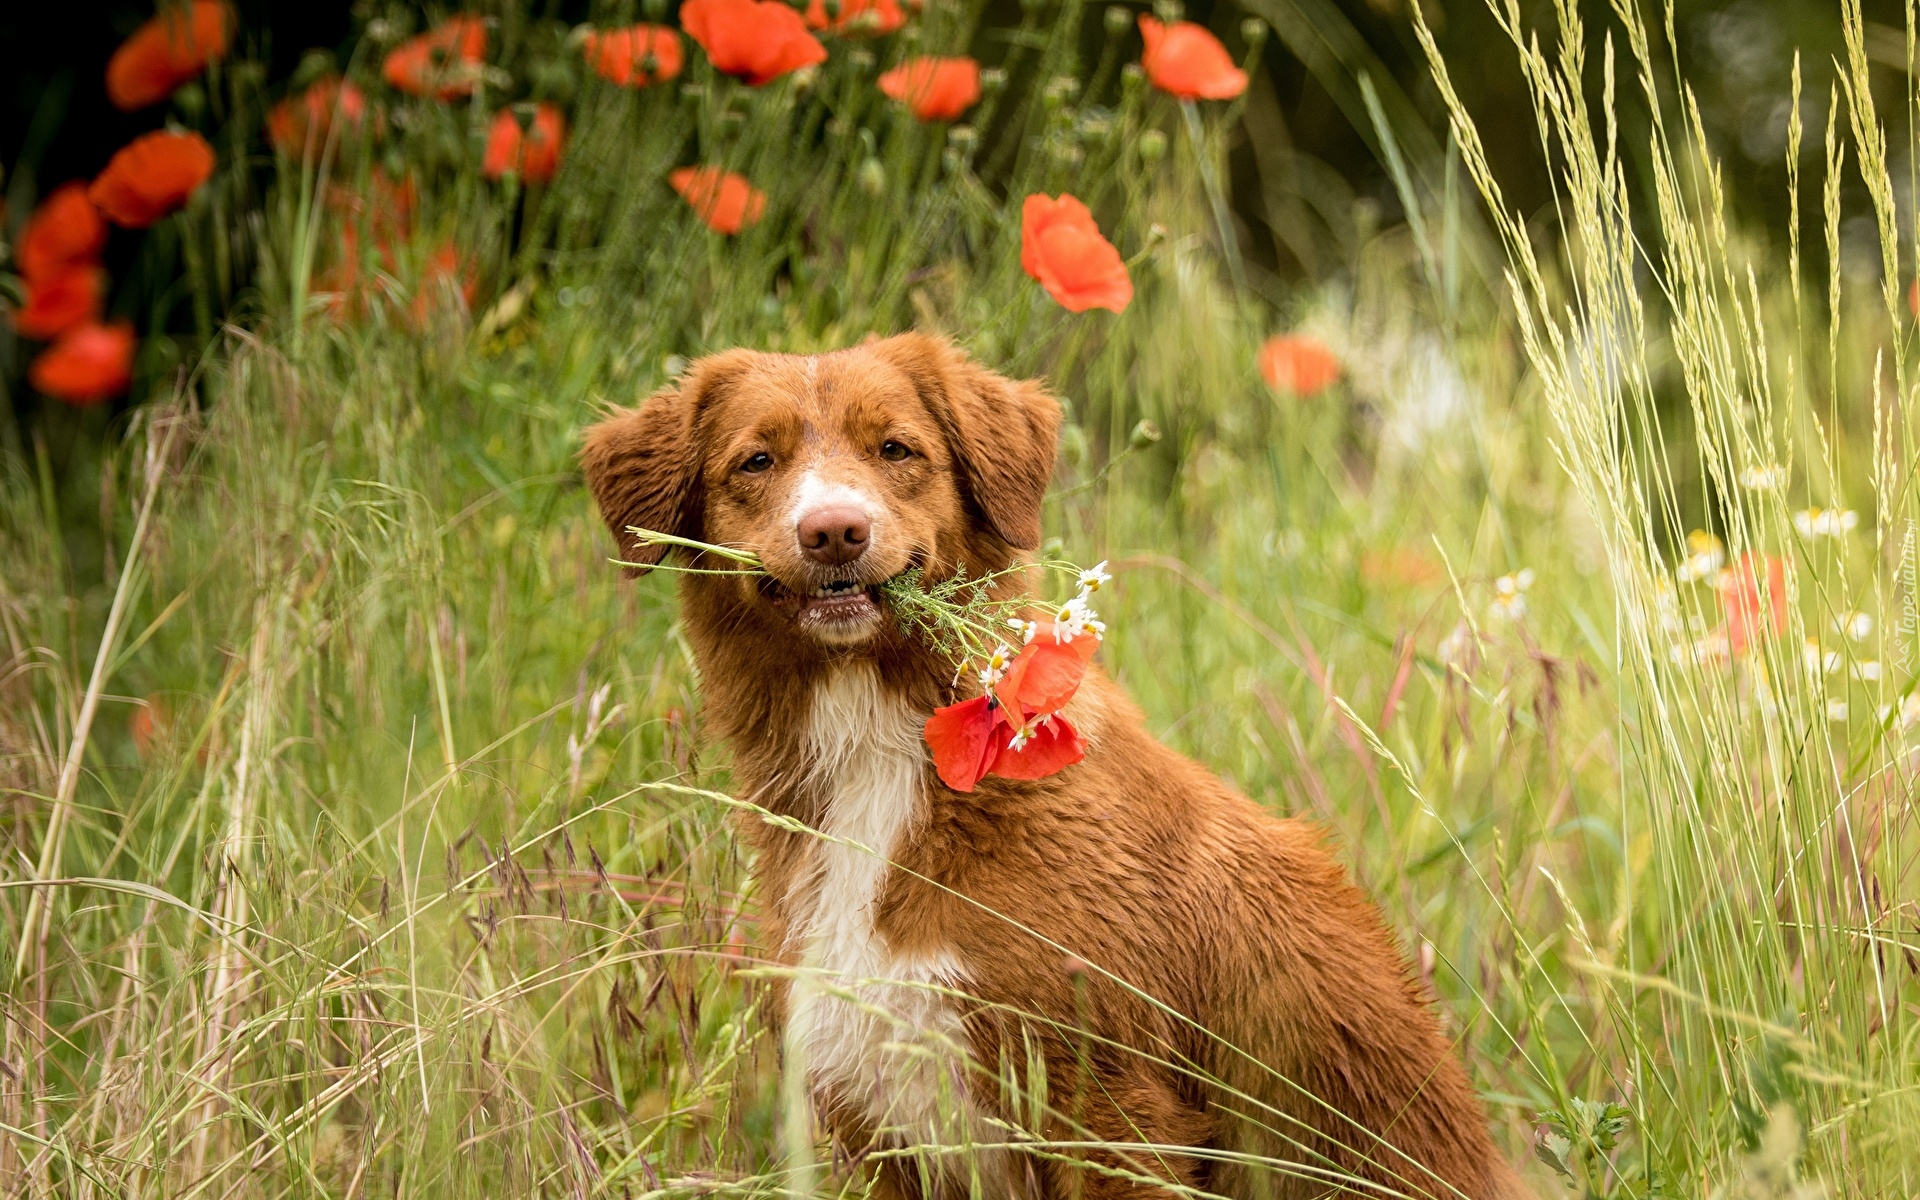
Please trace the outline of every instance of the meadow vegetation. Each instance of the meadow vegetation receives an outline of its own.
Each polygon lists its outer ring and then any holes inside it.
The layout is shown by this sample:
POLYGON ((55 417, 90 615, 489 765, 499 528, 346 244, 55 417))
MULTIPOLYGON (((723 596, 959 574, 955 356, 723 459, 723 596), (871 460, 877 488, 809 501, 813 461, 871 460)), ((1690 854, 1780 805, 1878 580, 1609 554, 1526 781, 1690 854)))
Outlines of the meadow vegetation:
MULTIPOLYGON (((5 1039, 0 1058, 0 1176, 11 1194, 92 1196, 858 1195, 863 1173, 815 1135, 758 1011, 766 978, 751 878, 728 823, 759 818, 729 793, 725 749, 707 738, 668 575, 624 579, 574 463, 583 427, 723 347, 819 352, 912 327, 946 334, 1000 372, 1049 379, 1070 417, 1047 521, 1051 554, 1112 564, 1102 661, 1146 708, 1155 732, 1276 812, 1316 820, 1404 941, 1494 1114, 1497 1136, 1542 1196, 1912 1195, 1920 1094, 1920 890, 1912 777, 1920 728, 1914 321, 1906 292, 1916 230, 1901 132, 1920 92, 1870 76, 1856 0, 1841 4, 1851 55, 1795 68, 1826 122, 1793 129, 1791 228, 1741 228, 1655 16, 1563 0, 1540 29, 1496 1, 1528 80, 1558 200, 1544 215, 1510 211, 1466 109, 1452 106, 1440 186, 1409 175, 1374 104, 1407 221, 1370 234, 1349 272, 1322 287, 1286 287, 1249 264, 1222 196, 1239 101, 1175 101, 1139 74, 1135 12, 1030 0, 1015 28, 983 27, 979 5, 932 0, 886 37, 826 36, 827 61, 756 87, 719 74, 691 42, 678 80, 636 89, 584 69, 577 36, 517 5, 494 9, 487 75, 454 103, 382 90, 380 59, 410 28, 383 14, 341 68, 385 113, 220 172, 174 222, 215 312, 220 254, 258 264, 237 319, 141 406, 91 431, 111 446, 93 474, 56 480, 28 443, 0 469, 0 750, 5 1039), (1067 312, 1021 269, 1021 200, 1066 191, 1085 201, 1126 262, 1135 293, 1123 312, 1067 312), (550 181, 480 172, 494 109, 526 97, 565 105, 566 148, 550 181), (994 64, 961 122, 922 122, 874 83, 907 56, 969 52, 994 64), (686 164, 735 170, 766 194, 764 214, 731 236, 709 230, 667 177, 686 164), (1310 335, 1340 359, 1339 380, 1309 396, 1262 379, 1261 344, 1278 331, 1310 335), (1870 283, 1841 275, 1842 196, 1863 195, 1886 255, 1870 283)), ((220 79, 239 124, 264 85, 237 68, 220 79)), ((1237 56, 1264 32, 1219 26, 1237 56)))

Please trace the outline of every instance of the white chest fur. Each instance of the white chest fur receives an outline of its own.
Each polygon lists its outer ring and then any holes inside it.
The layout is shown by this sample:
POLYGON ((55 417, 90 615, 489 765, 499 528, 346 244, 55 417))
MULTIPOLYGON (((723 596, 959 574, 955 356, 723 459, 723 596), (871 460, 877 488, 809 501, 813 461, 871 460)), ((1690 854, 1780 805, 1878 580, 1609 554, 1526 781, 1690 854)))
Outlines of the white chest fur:
POLYGON ((875 911, 891 867, 925 805, 922 719, 883 687, 870 663, 839 668, 815 688, 806 731, 812 780, 826 798, 820 832, 856 845, 816 840, 810 866, 791 895, 794 935, 804 970, 792 989, 789 1042, 804 1058, 812 1086, 863 1113, 878 1130, 891 1130, 908 1144, 943 1138, 965 1106, 951 1052, 960 1045, 961 1022, 939 989, 963 983, 963 967, 950 954, 904 955, 894 953, 875 925, 875 911))

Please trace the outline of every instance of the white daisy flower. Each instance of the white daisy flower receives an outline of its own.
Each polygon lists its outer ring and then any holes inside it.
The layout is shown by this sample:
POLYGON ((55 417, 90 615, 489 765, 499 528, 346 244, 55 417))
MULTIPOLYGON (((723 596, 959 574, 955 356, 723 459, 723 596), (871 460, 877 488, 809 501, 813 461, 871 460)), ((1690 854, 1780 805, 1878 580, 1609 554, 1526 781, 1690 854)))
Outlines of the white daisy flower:
POLYGON ((1776 464, 1769 464, 1762 466, 1750 467, 1743 471, 1740 477, 1740 482, 1744 487, 1758 491, 1770 491, 1782 489, 1788 481, 1788 467, 1776 464))
POLYGON ((1858 513, 1850 510, 1811 508, 1794 513, 1793 520, 1796 529, 1803 538, 1812 539, 1822 537, 1838 538, 1855 529, 1859 521, 1858 513))
POLYGON ((1874 626, 1874 620, 1871 614, 1863 612, 1848 612, 1834 617, 1834 628, 1855 642, 1863 641, 1872 634, 1874 626))
POLYGON ((1803 646, 1803 662, 1808 675, 1815 678, 1832 673, 1840 667, 1843 657, 1836 651, 1824 650, 1816 638, 1807 638, 1803 646))
POLYGON ((1696 529, 1687 535, 1687 556, 1675 571, 1676 580, 1682 584, 1709 578, 1715 575, 1725 563, 1725 554, 1723 545, 1717 537, 1705 531, 1696 529))
POLYGON ((1528 608, 1525 593, 1534 580, 1534 572, 1529 568, 1515 573, 1499 577, 1495 582, 1495 597, 1490 607, 1490 615, 1496 619, 1516 622, 1525 618, 1528 608))

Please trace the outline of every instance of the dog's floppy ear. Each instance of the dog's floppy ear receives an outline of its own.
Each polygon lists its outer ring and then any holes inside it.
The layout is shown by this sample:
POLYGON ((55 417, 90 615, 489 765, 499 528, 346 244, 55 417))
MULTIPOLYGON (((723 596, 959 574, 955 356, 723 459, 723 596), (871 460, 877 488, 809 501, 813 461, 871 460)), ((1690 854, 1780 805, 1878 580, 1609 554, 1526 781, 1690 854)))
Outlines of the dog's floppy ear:
POLYGON ((1042 505, 1056 459, 1061 411, 1057 400, 1037 381, 1013 381, 981 367, 945 340, 911 332, 870 344, 869 349, 907 374, 944 430, 971 502, 992 531, 1013 548, 1031 550, 1040 546, 1042 505))
POLYGON ((696 439, 696 419, 708 395, 744 368, 748 355, 738 351, 697 360, 678 384, 655 393, 635 409, 619 412, 588 430, 580 460, 589 487, 625 561, 651 567, 665 557, 667 546, 638 546, 630 528, 642 528, 696 539, 700 537, 699 455, 696 439))
POLYGON ((635 527, 687 536, 694 479, 697 472, 692 443, 692 402, 680 388, 670 387, 653 394, 637 408, 620 412, 589 429, 580 458, 586 481, 625 561, 649 566, 658 563, 668 550, 663 546, 639 546, 629 529, 635 527))

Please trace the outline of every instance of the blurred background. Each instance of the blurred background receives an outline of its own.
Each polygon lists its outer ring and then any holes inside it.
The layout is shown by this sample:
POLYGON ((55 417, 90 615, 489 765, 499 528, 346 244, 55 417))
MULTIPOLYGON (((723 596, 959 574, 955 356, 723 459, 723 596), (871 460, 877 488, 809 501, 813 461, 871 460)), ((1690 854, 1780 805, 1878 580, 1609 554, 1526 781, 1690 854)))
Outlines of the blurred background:
MULTIPOLYGON (((1256 17, 1272 27, 1230 153, 1232 202, 1249 267, 1271 298, 1283 301, 1289 282, 1341 285, 1373 237, 1402 223, 1402 209, 1361 80, 1370 81, 1414 180, 1436 198, 1451 189, 1473 207, 1464 179, 1452 179, 1441 105, 1418 44, 1407 0, 1196 0, 1187 11, 1239 49, 1241 22, 1256 17)), ((1746 233, 1785 239, 1785 168, 1792 61, 1797 48, 1807 68, 1802 159, 1818 160, 1827 113, 1826 64, 1844 53, 1834 9, 1802 0, 1675 0, 1671 7, 1678 77, 1693 91, 1746 233)), ((17 226, 38 196, 64 180, 92 177, 115 147, 166 120, 164 105, 126 114, 111 107, 98 84, 112 50, 154 12, 146 0, 6 6, 0 12, 0 162, 6 169, 7 220, 17 226)), ((1548 205, 1548 166, 1512 48, 1482 0, 1424 0, 1422 11, 1486 140, 1493 167, 1512 205, 1534 214, 1548 205)), ((345 53, 376 5, 320 2, 294 5, 242 0, 238 59, 257 59, 273 84, 292 76, 311 50, 345 53)), ((109 309, 160 325, 187 322, 186 304, 163 295, 180 273, 171 261, 130 262, 141 239, 121 232, 113 239, 106 264, 117 288, 109 309)), ((1892 0, 1865 0, 1867 48, 1878 82, 1894 89, 1907 60, 1900 6, 1892 0)), ((1843 227, 1844 268, 1856 282, 1876 277, 1882 264, 1871 220, 1862 214, 1843 227)), ((586 0, 545 4, 544 13, 568 22, 586 22, 598 9, 586 0)), ((1638 101, 1635 87, 1621 86, 1618 104, 1630 160, 1638 101)), ((1816 213, 1803 211, 1811 274, 1825 269, 1816 213)), ((1019 0, 999 0, 987 8, 983 29, 1017 24, 1019 0)), ((1548 0, 1514 0, 1529 28, 1551 24, 1548 0)), ((20 376, 11 332, 0 329, 0 380, 20 376)), ((18 421, 30 423, 37 400, 17 393, 9 400, 18 421)), ((1007 47, 987 37, 973 50, 989 67, 1007 47)), ((1859 214, 1867 207, 1856 175, 1842 207, 1859 214)), ((1913 164, 1896 160, 1894 178, 1904 203, 1913 164)), ((1605 49, 1597 32, 1588 51, 1596 61, 1605 49)), ((1588 29, 1600 26, 1603 6, 1594 6, 1588 29)))

